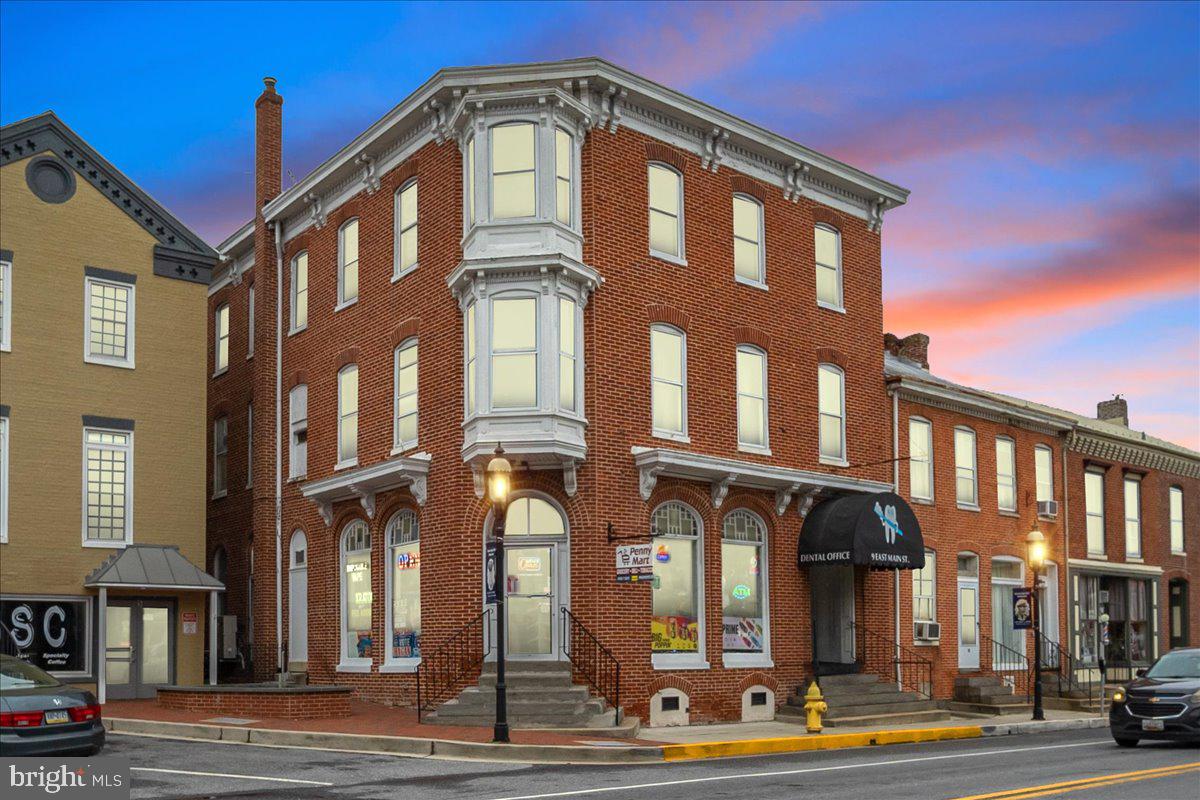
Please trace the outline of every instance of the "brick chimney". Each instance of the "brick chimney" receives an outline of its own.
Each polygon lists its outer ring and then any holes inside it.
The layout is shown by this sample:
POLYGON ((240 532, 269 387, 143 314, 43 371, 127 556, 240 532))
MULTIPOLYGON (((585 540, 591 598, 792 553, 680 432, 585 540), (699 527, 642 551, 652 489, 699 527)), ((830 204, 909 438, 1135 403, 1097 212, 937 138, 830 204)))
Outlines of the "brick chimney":
POLYGON ((1097 419, 1103 421, 1128 427, 1129 423, 1128 405, 1126 400, 1118 394, 1111 399, 1099 402, 1097 406, 1097 419))
POLYGON ((929 369, 928 350, 930 337, 922 333, 914 333, 901 339, 890 333, 884 333, 884 349, 893 355, 919 365, 925 369, 929 369))
POLYGON ((260 215, 262 207, 280 193, 282 185, 282 97, 275 91, 276 79, 272 77, 264 77, 264 90, 256 101, 255 174, 255 216, 260 215))

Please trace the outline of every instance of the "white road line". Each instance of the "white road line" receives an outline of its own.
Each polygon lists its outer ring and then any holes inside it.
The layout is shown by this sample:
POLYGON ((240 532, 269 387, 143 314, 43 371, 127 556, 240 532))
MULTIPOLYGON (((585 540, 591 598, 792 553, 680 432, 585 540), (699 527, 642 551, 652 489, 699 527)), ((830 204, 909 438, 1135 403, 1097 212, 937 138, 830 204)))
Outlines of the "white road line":
POLYGON ((248 780, 264 781, 317 786, 332 786, 334 783, 298 779, 263 776, 182 770, 170 769, 131 767, 132 772, 147 772, 168 774, 248 780))
MULTIPOLYGON (((632 785, 604 787, 498 798, 495 800, 537 800, 624 791, 634 791, 652 788, 733 780, 741 780, 835 771, 933 761, 1007 754, 1091 746, 1110 746, 1106 740, 1044 746, 1031 746, 998 750, 986 750, 934 756, 915 757, 862 763, 775 771, 712 776, 699 778, 681 779, 632 785)), ((672 762, 677 766, 688 762, 672 762)))

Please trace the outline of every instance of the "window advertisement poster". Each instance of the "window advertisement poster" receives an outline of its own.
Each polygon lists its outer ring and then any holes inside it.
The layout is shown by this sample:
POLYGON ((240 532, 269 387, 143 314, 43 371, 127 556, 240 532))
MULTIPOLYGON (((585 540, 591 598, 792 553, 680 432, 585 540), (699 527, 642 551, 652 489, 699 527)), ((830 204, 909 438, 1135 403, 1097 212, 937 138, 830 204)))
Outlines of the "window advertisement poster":
POLYGON ((1014 587, 1012 590, 1013 630, 1032 629, 1032 589, 1025 587, 1014 587))
POLYGON ((16 647, 15 656, 57 676, 73 677, 88 676, 92 673, 89 652, 91 641, 91 600, 85 597, 74 598, 22 597, 7 596, 0 598, 0 619, 9 632, 16 647))
POLYGON ((651 617, 652 650, 659 652, 697 652, 699 648, 698 622, 696 618, 676 615, 667 615, 651 617))
POLYGON ((763 618, 724 616, 723 621, 723 647, 724 651, 743 652, 763 652, 763 618))
POLYGON ((650 581, 653 576, 653 563, 652 559, 653 545, 649 543, 618 546, 615 553, 616 581, 620 583, 650 581))

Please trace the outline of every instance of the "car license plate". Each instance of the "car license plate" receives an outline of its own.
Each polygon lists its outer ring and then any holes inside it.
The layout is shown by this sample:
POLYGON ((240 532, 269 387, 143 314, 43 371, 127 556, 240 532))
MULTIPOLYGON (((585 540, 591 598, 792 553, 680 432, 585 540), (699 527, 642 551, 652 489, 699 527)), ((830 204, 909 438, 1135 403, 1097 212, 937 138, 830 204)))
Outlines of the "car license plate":
POLYGON ((44 720, 46 725, 67 723, 70 720, 68 711, 64 710, 47 710, 44 715, 44 720))
POLYGON ((1160 719, 1142 719, 1142 729, 1146 731, 1164 731, 1164 722, 1160 719))

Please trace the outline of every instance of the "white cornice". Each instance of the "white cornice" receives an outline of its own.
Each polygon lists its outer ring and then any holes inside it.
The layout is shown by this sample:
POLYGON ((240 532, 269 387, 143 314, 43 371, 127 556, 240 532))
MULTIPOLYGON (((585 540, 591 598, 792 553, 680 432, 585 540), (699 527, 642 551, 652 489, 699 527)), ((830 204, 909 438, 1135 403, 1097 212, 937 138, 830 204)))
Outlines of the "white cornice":
POLYGON ((427 480, 431 458, 428 453, 421 452, 411 456, 394 458, 365 467, 339 473, 327 478, 307 483, 301 486, 302 495, 314 503, 327 526, 332 524, 333 516, 332 507, 335 502, 357 499, 370 519, 374 517, 376 495, 380 492, 407 486, 418 504, 423 506, 426 500, 427 480))
POLYGON ((1200 478, 1200 461, 1170 454, 1159 449, 1084 431, 1077 427, 1068 437, 1067 446, 1072 451, 1103 460, 1121 462, 1190 478, 1200 478))
POLYGON ((1005 405, 997 401, 948 388, 909 379, 898 379, 890 384, 891 390, 904 399, 947 410, 970 415, 1002 424, 1014 424, 1044 433, 1056 435, 1070 431, 1072 426, 1068 421, 1021 408, 1005 405))

